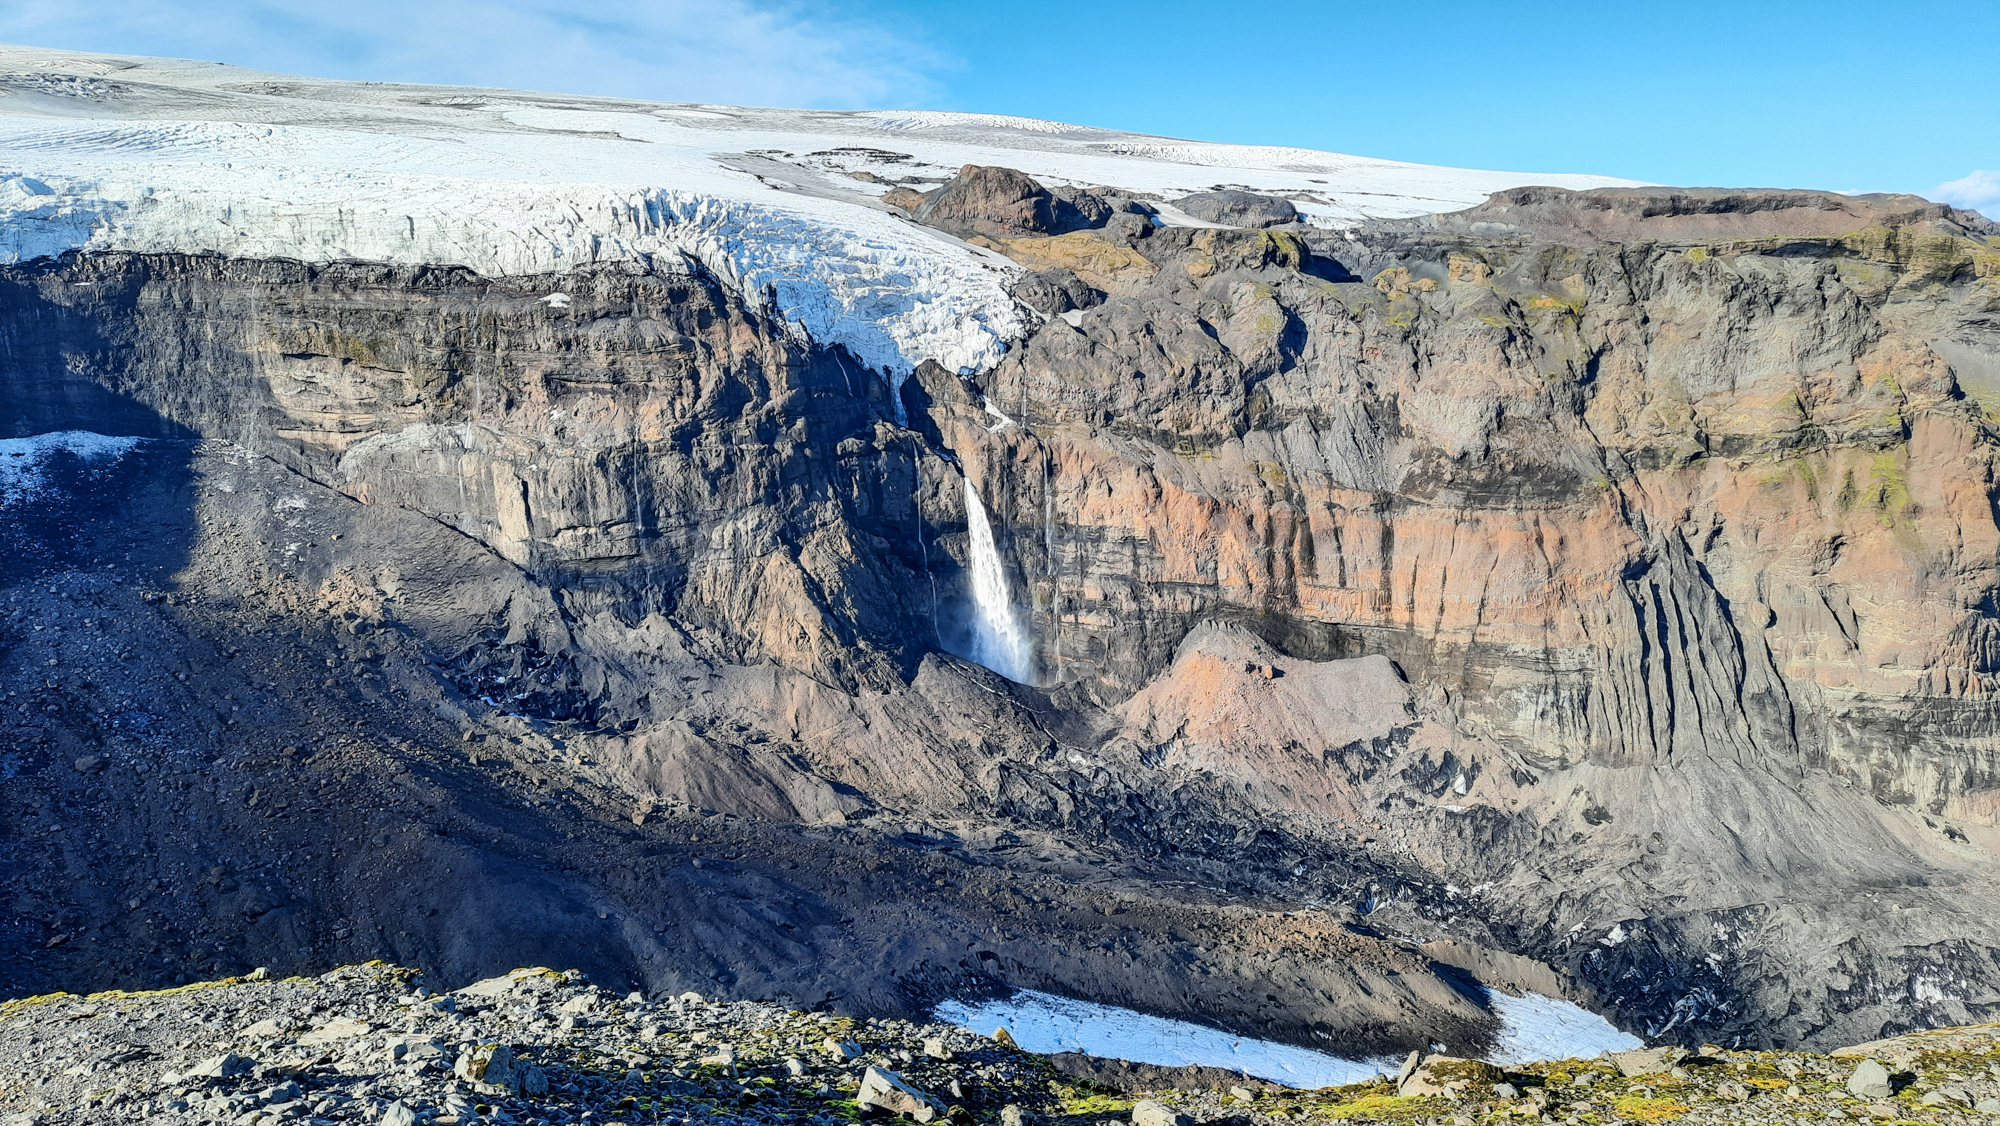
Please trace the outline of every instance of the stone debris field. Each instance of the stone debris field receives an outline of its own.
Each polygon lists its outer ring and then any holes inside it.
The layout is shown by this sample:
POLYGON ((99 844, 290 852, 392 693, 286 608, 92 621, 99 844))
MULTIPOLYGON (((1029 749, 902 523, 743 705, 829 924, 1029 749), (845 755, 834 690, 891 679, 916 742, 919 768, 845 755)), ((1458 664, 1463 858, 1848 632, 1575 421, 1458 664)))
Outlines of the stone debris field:
POLYGON ((1309 1120, 1446 1124, 1534 1121, 1566 1123, 1770 1123, 1845 1120, 1938 1123, 2000 1123, 2000 1024, 1923 1032, 1826 1054, 1654 1048, 1502 1069, 1479 1061, 1412 1054, 1395 1075, 1322 1091, 1285 1090, 1244 1076, 1196 1090, 1121 1090, 1072 1075, 1078 1065, 954 1027, 796 1012, 773 1004, 609 995, 575 972, 523 969, 448 993, 432 993, 413 970, 374 963, 279 981, 260 973, 153 993, 60 994, 0 1003, 0 1126, 133 1122, 247 1126, 356 1122, 396 1126, 473 1124, 841 1123, 866 1118, 1030 1126, 1188 1126, 1211 1123, 1251 1126, 1309 1120))

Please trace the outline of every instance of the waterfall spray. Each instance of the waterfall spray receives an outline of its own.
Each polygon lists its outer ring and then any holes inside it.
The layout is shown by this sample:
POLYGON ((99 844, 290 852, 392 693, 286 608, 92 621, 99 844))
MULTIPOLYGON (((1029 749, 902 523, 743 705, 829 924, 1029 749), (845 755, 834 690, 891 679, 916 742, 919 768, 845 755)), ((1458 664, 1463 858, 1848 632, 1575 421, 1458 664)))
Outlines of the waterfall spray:
POLYGON ((974 613, 970 659, 1019 683, 1033 683, 1033 647, 1031 637, 1015 606, 986 510, 971 479, 967 476, 964 487, 969 535, 970 577, 974 613))

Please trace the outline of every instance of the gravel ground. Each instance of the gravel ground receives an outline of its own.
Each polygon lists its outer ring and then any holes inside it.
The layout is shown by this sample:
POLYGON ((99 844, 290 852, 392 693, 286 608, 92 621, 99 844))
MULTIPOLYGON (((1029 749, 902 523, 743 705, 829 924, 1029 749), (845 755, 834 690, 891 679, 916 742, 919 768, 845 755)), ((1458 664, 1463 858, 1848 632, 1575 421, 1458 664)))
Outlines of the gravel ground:
POLYGON ((2000 1024, 1916 1034, 1826 1056, 1807 1053, 1661 1049, 1507 1069, 1435 1057, 1410 1063, 1404 1076, 1308 1093, 1224 1080, 1213 1090, 1119 1091, 1077 1079, 1045 1058, 958 1028, 797 1012, 770 1004, 608 994, 574 971, 521 970, 446 994, 432 993, 413 970, 372 962, 307 979, 233 978, 153 993, 60 994, 0 1003, 0 1126, 106 1123, 275 1125, 281 1123, 469 1124, 841 1123, 868 1116, 965 1123, 1174 1126, 1218 1122, 1252 1126, 1309 1120, 1446 1124, 1531 1120, 1567 1123, 1776 1123, 1847 1119, 1937 1123, 2000 1123, 2000 1024))

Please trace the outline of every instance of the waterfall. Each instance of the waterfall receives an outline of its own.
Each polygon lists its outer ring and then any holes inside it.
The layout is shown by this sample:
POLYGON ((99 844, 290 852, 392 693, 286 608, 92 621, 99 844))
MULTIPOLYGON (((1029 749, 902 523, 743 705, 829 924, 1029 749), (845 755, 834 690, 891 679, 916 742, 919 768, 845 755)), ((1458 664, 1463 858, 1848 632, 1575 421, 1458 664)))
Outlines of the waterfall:
POLYGON ((964 487, 969 535, 970 574, 973 615, 970 659, 1019 683, 1033 683, 1033 641, 1014 604, 986 510, 971 479, 967 476, 964 487))

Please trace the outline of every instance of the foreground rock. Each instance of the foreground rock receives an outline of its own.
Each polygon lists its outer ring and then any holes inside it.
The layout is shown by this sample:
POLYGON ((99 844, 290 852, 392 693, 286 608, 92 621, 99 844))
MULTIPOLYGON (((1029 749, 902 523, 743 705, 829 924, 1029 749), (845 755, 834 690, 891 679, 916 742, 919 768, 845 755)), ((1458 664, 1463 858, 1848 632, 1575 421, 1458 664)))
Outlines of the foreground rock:
POLYGON ((682 1121, 828 1121, 870 1112, 926 1122, 949 1115, 995 1120, 1010 1103, 1049 1108, 1051 1068, 1040 1059, 955 1028, 800 1013, 764 1003, 713 1003, 694 993, 652 999, 608 994, 574 971, 520 970, 446 994, 432 994, 413 970, 377 963, 281 981, 230 979, 151 994, 52 995, 0 1006, 0 1120, 11 1126, 84 1122, 213 1123, 337 1122, 457 1124, 682 1121), (949 1064, 924 1053, 927 1042, 950 1056, 949 1064), (817 1050, 829 1038, 853 1052, 817 1050))
POLYGON ((1801 1053, 1704 1050, 1662 1055, 1663 1072, 1638 1053, 1501 1068, 1478 1061, 1414 1054, 1396 1078, 1306 1093, 1239 1076, 1225 1087, 1118 1091, 1060 1073, 1046 1059, 959 1028, 796 1012, 773 1004, 608 994, 574 971, 519 970, 445 994, 432 993, 413 970, 375 963, 285 981, 230 979, 148 994, 51 995, 0 1004, 0 1124, 7 1126, 140 1122, 190 1126, 362 1123, 408 1126, 799 1122, 827 1126, 859 1117, 920 1122, 1165 1126, 1268 1125, 1299 1120, 1469 1124, 1534 1119, 1567 1123, 1887 1120, 1962 1124, 2000 1121, 2000 1024, 1956 1028, 1856 1046, 1863 1061, 1801 1053))

